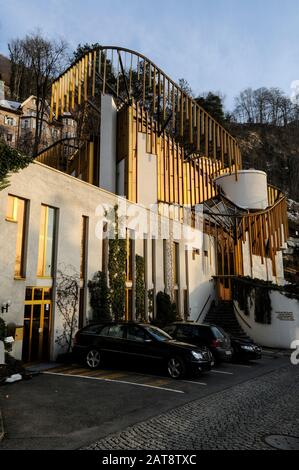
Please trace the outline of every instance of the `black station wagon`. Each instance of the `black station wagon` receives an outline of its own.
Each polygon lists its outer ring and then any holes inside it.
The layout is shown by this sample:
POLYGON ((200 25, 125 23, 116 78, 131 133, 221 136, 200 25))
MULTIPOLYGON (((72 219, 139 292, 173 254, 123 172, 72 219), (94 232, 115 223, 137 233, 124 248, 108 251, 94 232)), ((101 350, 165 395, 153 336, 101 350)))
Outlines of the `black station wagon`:
POLYGON ((212 357, 210 353, 207 349, 175 340, 162 330, 154 326, 148 324, 134 323, 112 323, 103 324, 94 324, 83 328, 76 333, 74 341, 73 351, 74 357, 86 364, 89 368, 94 369, 102 366, 103 362, 110 361, 127 361, 128 365, 135 361, 141 361, 144 366, 150 361, 164 367, 170 376, 175 379, 181 378, 188 373, 192 373, 211 370, 212 357))

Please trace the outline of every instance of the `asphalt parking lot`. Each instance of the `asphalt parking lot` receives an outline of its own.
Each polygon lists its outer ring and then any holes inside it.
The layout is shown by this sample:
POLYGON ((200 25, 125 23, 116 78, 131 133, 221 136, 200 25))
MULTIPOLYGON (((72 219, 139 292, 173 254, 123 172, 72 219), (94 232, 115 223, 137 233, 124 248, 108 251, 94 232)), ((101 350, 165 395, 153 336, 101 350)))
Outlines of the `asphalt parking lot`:
POLYGON ((262 360, 245 364, 223 364, 213 368, 211 372, 182 380, 173 380, 162 374, 156 374, 151 371, 145 372, 135 368, 130 370, 126 369, 107 368, 93 371, 75 364, 69 365, 54 365, 31 380, 3 386, 0 389, 0 405, 2 409, 6 436, 0 445, 0 449, 76 449, 87 445, 110 434, 184 404, 210 395, 271 372, 289 364, 289 357, 264 355, 262 360))

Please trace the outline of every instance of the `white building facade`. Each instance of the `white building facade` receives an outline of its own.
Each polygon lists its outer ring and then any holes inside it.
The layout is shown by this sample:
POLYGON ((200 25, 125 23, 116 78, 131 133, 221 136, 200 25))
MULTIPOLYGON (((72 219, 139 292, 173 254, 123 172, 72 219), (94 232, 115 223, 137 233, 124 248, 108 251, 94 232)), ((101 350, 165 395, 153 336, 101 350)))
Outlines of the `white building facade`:
MULTIPOLYGON (((5 321, 16 324, 14 355, 26 362, 54 359, 69 346, 76 329, 93 320, 88 284, 99 271, 105 273, 109 284, 109 242, 106 237, 111 221, 108 215, 113 213, 122 219, 122 235, 126 242, 126 274, 123 320, 140 320, 140 313, 136 307, 136 255, 143 259, 144 320, 148 322, 157 316, 156 294, 164 291, 175 304, 178 318, 202 322, 214 301, 232 301, 232 282, 235 277, 258 278, 279 285, 284 285, 282 254, 287 235, 285 198, 278 190, 268 185, 265 172, 243 171, 238 143, 222 127, 148 59, 130 51, 118 49, 118 57, 123 68, 125 54, 139 57, 136 75, 138 94, 133 96, 133 74, 125 70, 121 81, 108 60, 109 52, 105 47, 83 57, 54 82, 50 115, 52 120, 68 114, 76 122, 76 144, 60 140, 39 155, 36 162, 10 178, 10 186, 0 193, 0 300, 5 321), (66 277, 69 296, 73 295, 67 308, 61 286, 66 277), (114 73, 114 81, 107 81, 114 73)), ((279 332, 276 323, 258 326, 246 316, 252 338, 269 345, 282 345, 277 339, 279 332), (266 328, 270 336, 269 342, 260 331, 266 328)), ((288 340, 298 338, 298 302, 291 302, 293 321, 289 335, 284 335, 283 346, 288 340)))

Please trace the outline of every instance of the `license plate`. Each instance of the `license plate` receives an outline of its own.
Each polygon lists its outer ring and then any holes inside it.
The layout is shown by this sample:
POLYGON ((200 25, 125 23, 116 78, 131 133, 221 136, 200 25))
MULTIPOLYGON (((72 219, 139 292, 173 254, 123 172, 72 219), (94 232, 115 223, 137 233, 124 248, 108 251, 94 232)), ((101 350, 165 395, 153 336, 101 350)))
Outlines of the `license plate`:
POLYGON ((231 355, 232 354, 231 351, 225 351, 226 356, 227 355, 231 355))
POLYGON ((213 360, 211 363, 212 368, 215 364, 215 362, 213 360))

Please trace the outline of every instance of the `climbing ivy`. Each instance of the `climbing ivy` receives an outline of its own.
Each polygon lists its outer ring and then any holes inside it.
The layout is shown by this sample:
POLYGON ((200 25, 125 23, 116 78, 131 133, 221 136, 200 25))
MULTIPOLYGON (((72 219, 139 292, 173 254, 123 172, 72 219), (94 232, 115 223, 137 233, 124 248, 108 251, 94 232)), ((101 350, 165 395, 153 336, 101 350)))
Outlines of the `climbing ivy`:
POLYGON ((137 255, 135 256, 136 266, 136 319, 139 321, 146 321, 145 314, 145 269, 144 258, 141 256, 137 255))
POLYGON ((277 290, 277 286, 270 282, 257 279, 253 279, 249 277, 241 278, 237 277, 233 279, 233 299, 237 301, 240 307, 240 309, 244 311, 245 315, 249 315, 250 311, 250 307, 252 307, 252 300, 254 297, 254 314, 256 322, 264 324, 271 324, 271 319, 272 307, 269 292, 272 290, 277 290))
POLYGON ((112 233, 110 229, 109 244, 109 251, 108 264, 109 278, 110 298, 112 314, 116 321, 123 320, 125 313, 125 294, 126 272, 126 260, 127 254, 126 243, 126 239, 119 236, 119 231, 121 220, 119 220, 118 211, 118 207, 117 204, 114 208, 114 224, 112 224, 112 233))
POLYGON ((99 271, 94 274, 93 279, 88 282, 88 286, 90 295, 90 304, 92 311, 92 321, 111 321, 110 304, 110 297, 109 288, 107 282, 107 277, 105 273, 101 271, 99 271))

